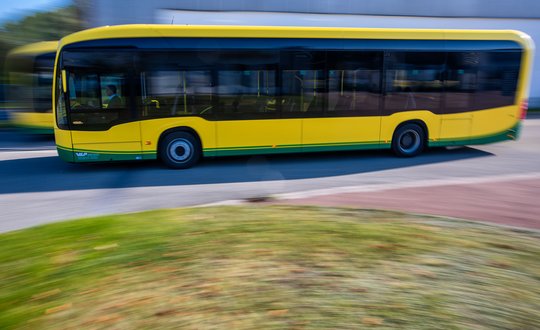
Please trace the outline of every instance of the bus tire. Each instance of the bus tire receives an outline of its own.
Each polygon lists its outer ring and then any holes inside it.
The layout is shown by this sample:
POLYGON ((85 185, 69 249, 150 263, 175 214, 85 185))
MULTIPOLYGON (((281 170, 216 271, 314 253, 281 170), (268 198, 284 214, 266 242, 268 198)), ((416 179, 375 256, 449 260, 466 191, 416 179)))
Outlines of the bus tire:
POLYGON ((412 123, 408 123, 398 127, 394 133, 392 140, 392 150, 397 156, 402 157, 411 157, 415 156, 419 154, 423 151, 425 144, 425 134, 423 129, 419 125, 412 123))
POLYGON ((160 158, 165 165, 171 168, 178 169, 186 169, 192 167, 199 161, 201 153, 201 147, 199 142, 191 133, 180 131, 167 134, 162 140, 159 147, 159 154, 160 158))

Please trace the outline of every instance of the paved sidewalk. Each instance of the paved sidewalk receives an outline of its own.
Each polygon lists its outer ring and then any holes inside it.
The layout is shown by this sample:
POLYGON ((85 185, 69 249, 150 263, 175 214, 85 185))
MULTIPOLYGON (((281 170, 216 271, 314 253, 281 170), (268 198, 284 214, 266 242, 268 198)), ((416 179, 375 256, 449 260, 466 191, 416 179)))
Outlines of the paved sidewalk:
POLYGON ((342 193, 303 198, 280 200, 279 204, 334 206, 396 210, 408 212, 446 216, 493 223, 516 227, 521 227, 540 230, 540 178, 509 181, 467 184, 450 184, 446 185, 412 188, 400 188, 374 192, 342 193))

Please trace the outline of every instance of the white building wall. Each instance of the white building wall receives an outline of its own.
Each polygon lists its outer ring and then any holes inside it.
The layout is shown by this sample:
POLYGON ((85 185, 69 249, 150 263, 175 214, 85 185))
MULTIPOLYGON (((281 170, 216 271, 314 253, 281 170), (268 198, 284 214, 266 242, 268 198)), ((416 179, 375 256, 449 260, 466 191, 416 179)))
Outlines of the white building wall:
POLYGON ((343 14, 389 16, 459 17, 498 18, 540 18, 540 1, 535 0, 393 0, 248 0, 104 0, 74 0, 86 11, 85 16, 89 21, 90 26, 98 26, 110 24, 143 23, 152 23, 153 15, 156 9, 172 9, 196 11, 238 11, 331 14, 343 14))

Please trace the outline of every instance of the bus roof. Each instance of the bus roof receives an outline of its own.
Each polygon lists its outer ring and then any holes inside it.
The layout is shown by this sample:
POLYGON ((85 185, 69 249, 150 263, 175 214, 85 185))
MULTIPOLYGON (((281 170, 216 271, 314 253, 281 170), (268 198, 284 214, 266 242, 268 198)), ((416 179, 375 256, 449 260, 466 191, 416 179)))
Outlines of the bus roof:
POLYGON ((320 38, 343 39, 395 39, 428 40, 508 40, 518 42, 525 50, 534 48, 531 37, 521 31, 511 30, 461 30, 439 29, 408 29, 386 28, 347 28, 325 27, 295 27, 273 26, 251 26, 177 25, 139 24, 127 25, 107 26, 89 29, 71 34, 60 40, 59 47, 78 42, 103 39, 129 38, 176 37, 227 38, 320 38))
POLYGON ((55 53, 59 44, 59 41, 45 41, 41 42, 32 43, 12 49, 8 54, 8 57, 17 56, 33 56, 42 54, 47 53, 55 53))

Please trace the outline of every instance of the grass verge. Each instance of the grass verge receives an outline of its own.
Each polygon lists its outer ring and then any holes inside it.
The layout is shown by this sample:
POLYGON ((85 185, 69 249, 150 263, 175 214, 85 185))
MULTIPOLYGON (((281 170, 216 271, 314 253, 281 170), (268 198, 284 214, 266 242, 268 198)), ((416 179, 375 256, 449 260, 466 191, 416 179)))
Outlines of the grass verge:
POLYGON ((328 208, 281 206, 263 207, 253 206, 164 210, 59 223, 0 235, 0 328, 73 329, 145 328, 222 329, 356 329, 364 327, 425 329, 442 328, 497 328, 532 329, 540 323, 540 237, 536 234, 459 221, 389 212, 328 208))

